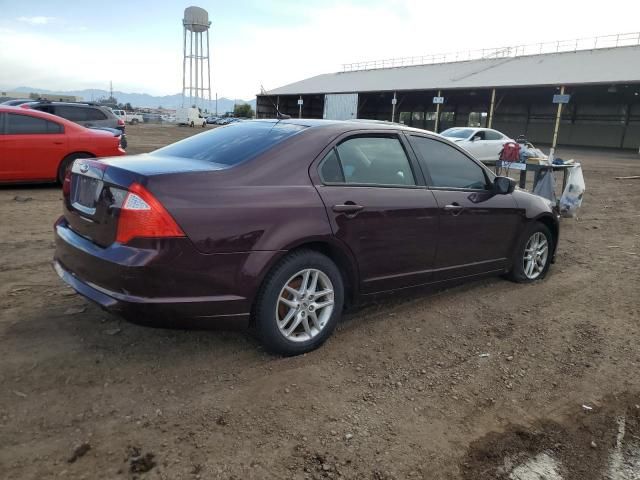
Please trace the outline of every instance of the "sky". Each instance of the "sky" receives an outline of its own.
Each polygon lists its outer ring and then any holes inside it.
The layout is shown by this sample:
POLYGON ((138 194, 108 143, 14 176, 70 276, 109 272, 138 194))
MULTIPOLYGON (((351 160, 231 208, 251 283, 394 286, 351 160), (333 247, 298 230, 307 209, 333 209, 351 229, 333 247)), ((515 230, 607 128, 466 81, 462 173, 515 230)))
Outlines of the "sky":
POLYGON ((207 9, 211 23, 212 96, 216 91, 220 97, 252 99, 263 87, 268 90, 319 74, 342 70, 342 63, 532 43, 640 31, 640 0, 596 2, 583 2, 564 0, 538 0, 529 3, 498 0, 439 2, 428 0, 261 0, 199 0, 195 3, 167 0, 135 0, 112 2, 89 0, 0 0, 0 88, 7 89, 23 86, 60 91, 93 88, 108 90, 110 80, 115 90, 160 95, 180 93, 182 86, 182 19, 184 8, 194 5, 207 9))

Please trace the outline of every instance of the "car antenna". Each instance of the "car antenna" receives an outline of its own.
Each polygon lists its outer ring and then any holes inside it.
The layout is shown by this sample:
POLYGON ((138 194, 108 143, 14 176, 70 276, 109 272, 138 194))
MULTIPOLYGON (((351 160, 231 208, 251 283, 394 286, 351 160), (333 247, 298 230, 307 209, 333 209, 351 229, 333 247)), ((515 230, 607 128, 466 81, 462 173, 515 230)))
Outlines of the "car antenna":
MULTIPOLYGON (((276 112, 276 117, 278 121, 282 120, 286 120, 291 118, 291 116, 280 112, 278 106, 273 101, 267 93, 262 84, 260 85, 261 89, 261 94, 268 97, 272 104, 276 112)), ((256 107, 257 109, 257 104, 256 107)))

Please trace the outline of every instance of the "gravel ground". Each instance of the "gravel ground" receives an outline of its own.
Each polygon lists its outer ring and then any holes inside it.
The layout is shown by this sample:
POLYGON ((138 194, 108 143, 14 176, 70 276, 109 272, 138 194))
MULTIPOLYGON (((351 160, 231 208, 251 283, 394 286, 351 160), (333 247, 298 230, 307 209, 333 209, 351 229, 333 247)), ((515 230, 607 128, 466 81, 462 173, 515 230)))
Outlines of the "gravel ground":
MULTIPOLYGON (((64 287, 51 268, 53 222, 62 210, 57 186, 0 187, 0 477, 15 479, 79 478, 220 479, 490 479, 640 479, 638 412, 640 405, 640 209, 640 180, 616 180, 614 176, 640 175, 640 156, 628 152, 560 149, 558 156, 581 160, 588 189, 578 219, 563 219, 557 261, 546 280, 526 287, 495 278, 436 292, 418 292, 351 312, 322 349, 296 358, 280 358, 265 353, 251 335, 242 331, 163 329, 134 325, 106 313, 64 287)), ((140 125, 128 128, 130 153, 144 152, 202 130, 184 127, 140 125)))

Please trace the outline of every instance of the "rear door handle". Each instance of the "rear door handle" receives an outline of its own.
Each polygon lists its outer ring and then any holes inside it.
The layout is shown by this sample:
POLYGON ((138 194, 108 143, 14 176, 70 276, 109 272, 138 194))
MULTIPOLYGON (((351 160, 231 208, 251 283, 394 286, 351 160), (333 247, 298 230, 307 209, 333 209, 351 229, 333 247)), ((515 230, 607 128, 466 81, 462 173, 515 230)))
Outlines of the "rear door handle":
POLYGON ((463 209, 464 207, 456 203, 452 203, 454 204, 445 205, 444 208, 445 211, 449 211, 453 213, 455 215, 459 214, 463 209))
POLYGON ((61 145, 65 142, 61 141, 54 141, 53 143, 56 145, 61 145))
POLYGON ((339 213, 355 214, 362 210, 363 210, 363 206, 351 203, 347 203, 345 204, 338 204, 333 206, 332 209, 334 212, 339 213))

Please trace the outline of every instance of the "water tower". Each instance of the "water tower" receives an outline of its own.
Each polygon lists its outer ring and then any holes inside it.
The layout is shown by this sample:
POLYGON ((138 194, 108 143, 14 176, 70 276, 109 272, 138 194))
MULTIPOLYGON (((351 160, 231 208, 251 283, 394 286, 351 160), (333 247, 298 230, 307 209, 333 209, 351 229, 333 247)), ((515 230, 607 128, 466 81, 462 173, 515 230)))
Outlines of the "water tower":
POLYGON ((206 10, 194 6, 190 6, 184 10, 183 27, 183 79, 182 106, 194 106, 211 109, 211 85, 209 51, 209 28, 211 24, 206 10), (206 44, 203 36, 206 32, 206 44))

